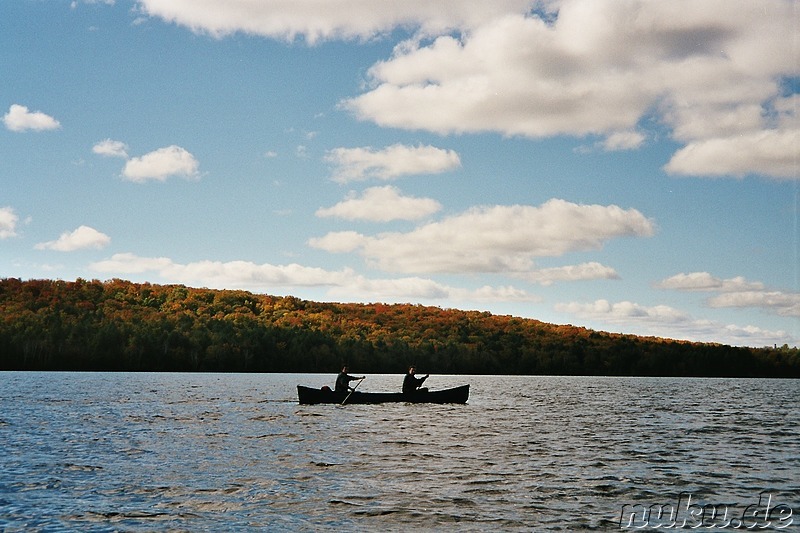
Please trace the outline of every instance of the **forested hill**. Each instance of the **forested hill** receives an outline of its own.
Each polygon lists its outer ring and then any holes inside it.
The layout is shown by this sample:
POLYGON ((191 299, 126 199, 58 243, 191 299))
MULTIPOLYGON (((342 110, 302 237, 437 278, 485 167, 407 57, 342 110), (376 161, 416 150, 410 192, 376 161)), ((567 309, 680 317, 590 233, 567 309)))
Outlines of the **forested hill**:
POLYGON ((138 284, 120 280, 103 282, 2 279, 0 283, 0 369, 155 371, 318 372, 335 373, 346 362, 354 373, 401 373, 413 362, 423 373, 698 376, 749 376, 800 377, 800 361, 797 348, 742 348, 613 334, 488 313, 409 305, 315 303, 294 298, 255 294, 245 291, 198 289, 177 285, 138 284))

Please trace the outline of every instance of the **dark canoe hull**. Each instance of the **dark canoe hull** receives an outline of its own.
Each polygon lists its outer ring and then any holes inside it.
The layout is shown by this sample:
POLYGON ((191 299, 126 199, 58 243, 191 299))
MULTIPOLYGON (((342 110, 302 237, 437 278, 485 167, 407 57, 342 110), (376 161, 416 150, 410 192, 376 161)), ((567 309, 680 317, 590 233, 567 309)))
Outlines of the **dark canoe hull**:
POLYGON ((323 390, 297 385, 299 404, 340 404, 347 398, 346 404, 372 404, 397 402, 420 403, 434 403, 439 404, 454 403, 463 404, 467 402, 469 394, 469 385, 443 390, 423 392, 417 392, 412 394, 396 393, 377 393, 356 391, 351 394, 334 392, 329 390, 323 390))

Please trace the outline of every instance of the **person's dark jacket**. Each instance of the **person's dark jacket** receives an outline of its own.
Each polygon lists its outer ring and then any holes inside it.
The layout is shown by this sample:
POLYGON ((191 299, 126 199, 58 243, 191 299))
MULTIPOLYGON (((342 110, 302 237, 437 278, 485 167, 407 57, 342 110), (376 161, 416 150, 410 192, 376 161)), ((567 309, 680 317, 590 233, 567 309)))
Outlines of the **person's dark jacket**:
POLYGON ((341 372, 337 377, 335 385, 335 392, 347 392, 353 389, 349 385, 350 380, 351 381, 362 379, 357 377, 351 376, 344 372, 341 372))
POLYGON ((416 378, 413 374, 408 373, 405 377, 403 382, 402 391, 404 393, 414 393, 423 383, 427 379, 427 375, 421 378, 416 378))

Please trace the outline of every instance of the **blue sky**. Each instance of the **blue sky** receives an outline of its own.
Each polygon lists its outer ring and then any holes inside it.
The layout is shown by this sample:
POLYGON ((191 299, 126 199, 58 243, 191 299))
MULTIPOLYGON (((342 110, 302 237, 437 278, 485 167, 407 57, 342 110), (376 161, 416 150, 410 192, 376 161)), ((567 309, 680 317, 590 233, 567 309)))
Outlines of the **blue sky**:
POLYGON ((798 11, 794 1, 707 1, 501 0, 383 1, 107 0, 61 1, 15 0, 0 5, 0 277, 123 280, 238 289, 324 301, 416 303, 513 315, 609 331, 751 346, 799 344, 798 193, 800 151, 798 11))

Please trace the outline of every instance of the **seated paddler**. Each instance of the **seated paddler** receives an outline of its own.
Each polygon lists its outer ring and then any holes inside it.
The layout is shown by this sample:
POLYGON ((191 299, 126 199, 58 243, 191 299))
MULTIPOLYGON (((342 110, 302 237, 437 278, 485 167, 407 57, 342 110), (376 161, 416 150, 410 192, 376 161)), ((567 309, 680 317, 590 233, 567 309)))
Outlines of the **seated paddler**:
POLYGON ((416 368, 412 364, 409 368, 403 382, 402 391, 403 393, 408 394, 419 392, 427 392, 428 388, 420 388, 424 382, 429 376, 428 374, 420 378, 416 378, 416 368))
POLYGON ((359 380, 365 379, 365 376, 352 376, 348 374, 348 368, 345 364, 337 377, 335 385, 335 392, 348 392, 356 390, 349 385, 350 381, 359 380))

